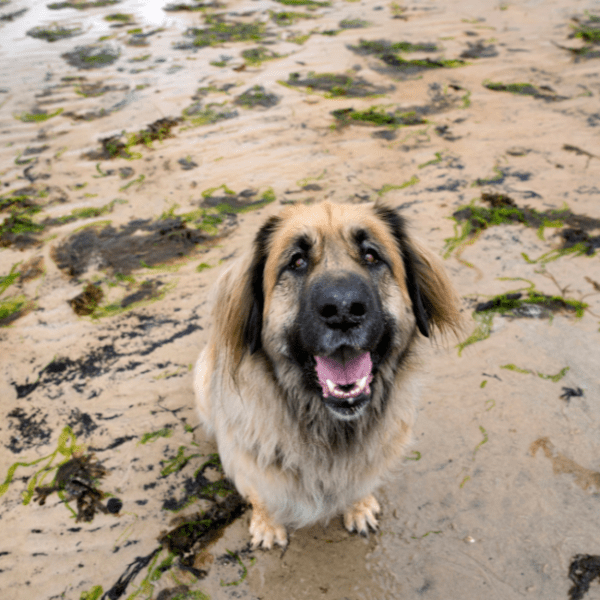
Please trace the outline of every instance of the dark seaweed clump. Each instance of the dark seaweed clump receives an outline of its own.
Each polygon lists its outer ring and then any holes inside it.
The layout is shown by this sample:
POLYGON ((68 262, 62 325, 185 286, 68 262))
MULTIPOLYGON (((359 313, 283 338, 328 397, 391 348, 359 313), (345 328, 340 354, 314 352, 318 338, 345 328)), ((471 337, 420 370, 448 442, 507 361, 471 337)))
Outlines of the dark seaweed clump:
POLYGON ((452 68, 462 66, 466 64, 462 59, 430 59, 429 57, 422 59, 406 59, 402 58, 401 53, 419 52, 434 52, 439 49, 434 43, 425 43, 397 42, 393 43, 385 40, 378 40, 370 41, 361 39, 358 46, 349 46, 350 49, 359 54, 374 55, 384 63, 395 71, 405 75, 413 75, 425 70, 441 68, 452 68))
POLYGON ((493 312, 517 317, 534 318, 548 318, 552 312, 575 312, 577 317, 581 317, 587 305, 582 302, 557 296, 547 295, 534 290, 524 293, 516 292, 499 295, 486 302, 477 304, 474 312, 481 313, 493 312))
POLYGON ((398 52, 435 52, 439 49, 435 43, 413 43, 405 41, 399 42, 392 42, 385 40, 374 40, 370 41, 360 39, 358 46, 349 45, 349 49, 359 54, 366 55, 380 55, 398 52))
POLYGON ((493 82, 488 80, 483 83, 484 87, 493 91, 504 91, 519 95, 531 96, 537 99, 541 99, 547 102, 566 100, 570 98, 568 97, 559 95, 549 86, 544 85, 538 87, 529 83, 516 83, 506 84, 499 82, 493 82))
POLYGON ((126 136, 120 135, 111 136, 107 138, 100 139, 101 149, 87 153, 85 157, 92 160, 106 160, 114 158, 132 158, 133 156, 129 149, 133 146, 143 144, 149 146, 155 141, 161 141, 172 136, 171 129, 183 121, 178 117, 168 117, 162 118, 150 124, 144 129, 134 133, 128 134, 126 136))
POLYGON ((584 596, 589 590, 591 582, 595 579, 600 579, 600 556, 596 555, 576 555, 571 562, 569 569, 569 579, 574 583, 569 592, 569 596, 570 600, 582 600, 584 596))
POLYGON ((93 313, 102 299, 104 294, 100 287, 91 283, 88 283, 82 292, 70 300, 69 303, 76 314, 80 316, 89 315, 93 313))
POLYGON ((482 193, 481 198, 490 208, 470 204, 453 213, 453 217, 459 222, 463 222, 463 230, 460 239, 474 236, 477 232, 492 226, 504 224, 517 223, 536 228, 541 232, 546 227, 560 227, 569 226, 560 232, 563 242, 562 249, 576 248, 589 255, 593 254, 600 245, 600 235, 594 236, 588 232, 600 228, 600 219, 574 214, 569 208, 541 211, 528 207, 519 207, 512 198, 504 194, 498 193, 482 193))
POLYGON ((27 31, 26 34, 34 38, 43 39, 49 42, 53 42, 58 40, 73 37, 82 34, 83 30, 79 27, 68 28, 57 24, 47 27, 37 26, 27 31))
POLYGON ((40 505, 44 505, 47 497, 54 492, 66 492, 65 501, 77 500, 77 515, 76 522, 91 522, 97 511, 108 513, 109 509, 100 502, 106 496, 102 491, 96 488, 96 481, 107 474, 106 469, 96 461, 92 462, 93 455, 74 457, 59 467, 52 485, 36 487, 35 491, 37 495, 35 499, 40 505))
POLYGON ((594 44, 600 44, 600 15, 590 14, 592 13, 586 13, 585 17, 574 17, 572 20, 576 23, 571 34, 568 36, 571 38, 578 38, 583 40, 587 43, 594 44))
POLYGON ((79 10, 83 10, 88 8, 92 8, 108 6, 118 4, 121 0, 102 0, 88 1, 88 2, 76 0, 72 0, 70 1, 60 2, 47 5, 48 8, 56 10, 66 8, 74 8, 79 10))
POLYGON ((70 52, 65 53, 60 56, 71 65, 80 69, 91 69, 104 67, 112 64, 117 61, 120 56, 120 50, 109 45, 97 44, 92 44, 85 46, 78 46, 70 52))
POLYGON ((324 73, 320 74, 310 72, 304 78, 298 73, 291 73, 286 84, 293 87, 302 87, 311 90, 326 92, 332 97, 366 97, 385 94, 393 90, 393 86, 389 88, 374 85, 359 77, 355 77, 345 74, 324 73))
POLYGON ((338 109, 331 112, 338 124, 342 126, 352 124, 362 124, 376 126, 405 126, 425 124, 428 121, 414 110, 410 111, 405 111, 397 110, 393 112, 377 107, 372 107, 364 111, 358 111, 352 108, 338 109))
POLYGON ((216 1, 214 2, 197 2, 193 4, 179 3, 170 3, 163 7, 163 10, 168 12, 191 11, 203 11, 209 8, 219 8, 225 5, 221 3, 216 1))
POLYGON ((266 25, 260 21, 256 21, 251 23, 237 22, 226 22, 219 16, 207 16, 206 21, 207 27, 201 28, 190 28, 186 31, 185 35, 194 39, 190 44, 179 44, 175 46, 178 49, 183 49, 198 48, 220 44, 225 42, 248 41, 258 41, 264 38, 266 34, 266 25))
POLYGON ((253 108, 257 106, 261 106, 265 108, 271 108, 279 103, 279 98, 276 94, 267 92, 263 86, 256 85, 247 90, 239 96, 235 98, 234 103, 237 105, 247 108, 253 108))

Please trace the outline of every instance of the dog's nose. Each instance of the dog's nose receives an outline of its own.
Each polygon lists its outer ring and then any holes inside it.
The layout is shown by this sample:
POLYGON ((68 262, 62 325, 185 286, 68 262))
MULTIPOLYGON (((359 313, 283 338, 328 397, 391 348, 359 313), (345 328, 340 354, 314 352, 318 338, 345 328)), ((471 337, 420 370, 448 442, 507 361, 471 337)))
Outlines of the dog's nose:
POLYGON ((314 286, 312 291, 314 311, 320 320, 330 328, 345 331, 361 325, 367 317, 372 307, 368 288, 360 278, 354 277, 348 277, 341 279, 324 281, 314 286))

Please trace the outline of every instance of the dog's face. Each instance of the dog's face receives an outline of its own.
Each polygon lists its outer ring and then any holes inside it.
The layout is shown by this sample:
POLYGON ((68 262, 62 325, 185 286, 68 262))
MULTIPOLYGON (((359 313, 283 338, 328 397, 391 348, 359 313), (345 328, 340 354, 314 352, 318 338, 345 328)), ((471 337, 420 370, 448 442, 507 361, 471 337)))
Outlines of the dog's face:
POLYGON ((404 221, 396 212, 386 207, 369 205, 338 205, 325 202, 315 206, 294 206, 268 221, 257 235, 244 296, 239 299, 249 305, 242 315, 246 348, 251 353, 262 352, 272 365, 277 379, 289 398, 316 398, 334 420, 356 421, 366 414, 376 395, 378 412, 383 409, 387 387, 393 384, 393 374, 400 368, 419 332, 428 337, 431 325, 452 327, 456 316, 451 291, 443 272, 415 247, 406 234, 404 221))

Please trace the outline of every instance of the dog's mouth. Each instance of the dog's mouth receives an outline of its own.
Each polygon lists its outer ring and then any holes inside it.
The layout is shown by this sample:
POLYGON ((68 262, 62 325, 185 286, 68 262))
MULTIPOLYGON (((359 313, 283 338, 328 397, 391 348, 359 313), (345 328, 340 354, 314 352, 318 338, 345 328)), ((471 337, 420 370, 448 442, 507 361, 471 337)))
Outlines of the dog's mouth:
POLYGON ((370 353, 366 352, 345 361, 330 357, 315 356, 317 377, 322 390, 322 394, 325 405, 336 417, 346 420, 357 418, 363 413, 370 399, 370 384, 373 378, 373 366, 370 353))

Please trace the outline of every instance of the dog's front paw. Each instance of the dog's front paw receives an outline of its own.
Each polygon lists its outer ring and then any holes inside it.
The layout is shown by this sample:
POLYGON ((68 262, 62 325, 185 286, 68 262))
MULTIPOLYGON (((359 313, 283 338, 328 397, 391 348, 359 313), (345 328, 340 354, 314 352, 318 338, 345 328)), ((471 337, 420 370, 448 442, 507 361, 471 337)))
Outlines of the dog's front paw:
POLYGON ((274 542, 283 548, 287 545, 288 540, 285 528, 274 521, 262 506, 253 505, 253 512, 249 530, 252 537, 251 542, 253 549, 261 546, 267 550, 271 549, 274 542))
POLYGON ((369 527, 375 531, 377 530, 378 524, 376 516, 381 510, 378 502, 374 496, 371 494, 357 502, 344 513, 344 526, 349 532, 356 531, 362 535, 367 535, 369 527))

